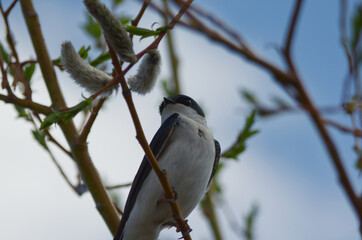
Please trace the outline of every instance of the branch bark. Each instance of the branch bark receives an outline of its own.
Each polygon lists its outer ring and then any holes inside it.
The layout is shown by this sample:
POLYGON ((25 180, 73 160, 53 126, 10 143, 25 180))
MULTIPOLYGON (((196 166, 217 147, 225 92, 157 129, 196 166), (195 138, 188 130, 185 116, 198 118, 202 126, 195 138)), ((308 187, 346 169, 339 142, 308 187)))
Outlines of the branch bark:
MULTIPOLYGON (((95 202, 97 208, 111 232, 114 234, 116 231, 120 220, 116 210, 107 192, 95 167, 89 155, 87 144, 83 142, 76 141, 78 133, 72 120, 67 123, 61 123, 59 124, 75 158, 84 180, 95 202)), ((43 36, 38 17, 31 0, 20 0, 22 10, 33 45, 41 71, 53 105, 57 109, 61 109, 67 107, 57 80, 51 59, 50 59, 43 36)))

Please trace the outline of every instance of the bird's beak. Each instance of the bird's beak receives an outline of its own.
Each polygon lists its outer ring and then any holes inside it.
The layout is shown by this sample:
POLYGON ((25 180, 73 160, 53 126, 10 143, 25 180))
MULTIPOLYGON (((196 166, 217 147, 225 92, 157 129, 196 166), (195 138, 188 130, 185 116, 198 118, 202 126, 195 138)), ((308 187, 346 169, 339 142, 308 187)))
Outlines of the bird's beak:
POLYGON ((174 100, 170 98, 164 97, 164 102, 167 104, 165 105, 170 104, 174 104, 178 103, 174 100))

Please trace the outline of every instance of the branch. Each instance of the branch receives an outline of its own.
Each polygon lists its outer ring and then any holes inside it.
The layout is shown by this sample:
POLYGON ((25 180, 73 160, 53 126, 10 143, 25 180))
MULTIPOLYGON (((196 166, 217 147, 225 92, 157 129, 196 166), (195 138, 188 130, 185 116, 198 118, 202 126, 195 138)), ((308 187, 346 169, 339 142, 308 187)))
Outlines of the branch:
MULTIPOLYGON (((138 14, 135 19, 134 18, 131 22, 132 26, 138 26, 138 24, 143 15, 151 0, 144 0, 143 3, 143 4, 138 14)), ((132 42, 133 36, 133 34, 130 34, 130 38, 132 42)))
POLYGON ((26 98, 30 100, 31 98, 32 92, 31 90, 29 81, 25 78, 23 70, 21 66, 20 65, 18 54, 15 47, 15 42, 12 36, 8 19, 8 15, 14 6, 16 2, 17 1, 14 1, 6 12, 4 11, 0 1, 0 10, 3 16, 4 21, 6 29, 7 39, 13 55, 16 61, 14 66, 12 69, 14 74, 14 78, 13 85, 15 89, 15 87, 18 81, 22 82, 24 86, 24 94, 26 98))
MULTIPOLYGON (((122 88, 122 94, 126 102, 132 118, 135 127, 136 133, 136 138, 140 144, 143 149, 148 160, 151 166, 159 180, 165 192, 166 199, 174 199, 175 197, 174 193, 167 178, 167 174, 166 171, 161 169, 148 143, 146 138, 142 127, 135 107, 133 101, 131 92, 128 86, 124 77, 124 73, 134 65, 130 64, 125 71, 118 75, 117 78, 120 77, 119 82, 122 88)), ((183 217, 177 201, 171 201, 170 204, 173 216, 176 221, 178 226, 182 233, 183 237, 187 240, 191 240, 189 233, 189 227, 183 217)), ((188 0, 185 4, 180 10, 173 20, 169 23, 169 29, 172 29, 174 26, 180 19, 183 14, 191 4, 192 0, 188 0)), ((141 54, 145 53, 151 48, 157 48, 160 41, 165 36, 166 32, 161 33, 155 41, 137 56, 139 60, 141 54)), ((117 69, 119 66, 119 62, 115 54, 109 45, 109 51, 112 59, 112 63, 116 69, 116 72, 121 72, 117 69)))
POLYGON ((290 50, 293 43, 294 36, 296 25, 303 1, 304 0, 296 0, 294 12, 290 21, 289 22, 290 24, 288 32, 286 39, 284 51, 286 56, 290 56, 290 50))
POLYGON ((47 115, 51 114, 53 112, 50 107, 42 105, 31 100, 25 99, 21 99, 17 97, 14 95, 10 95, 8 96, 0 94, 0 100, 1 100, 7 103, 11 103, 22 107, 27 108, 42 114, 47 115))
POLYGON ((204 215, 205 215, 207 219, 214 234, 214 238, 217 240, 221 240, 223 239, 221 233, 220 228, 216 214, 214 204, 212 201, 211 187, 212 188, 214 187, 212 186, 211 186, 209 191, 205 194, 203 201, 204 206, 202 207, 204 215))
POLYGON ((53 143, 59 148, 67 155, 72 159, 74 160, 72 153, 63 147, 50 133, 47 129, 42 130, 44 131, 47 136, 49 141, 53 143))
POLYGON ((18 1, 19 0, 14 0, 8 8, 4 13, 4 16, 8 17, 8 16, 13 8, 16 4, 18 1))
MULTIPOLYGON (((175 49, 173 39, 171 30, 166 35, 169 56, 171 64, 172 73, 173 77, 173 88, 172 93, 175 94, 179 94, 181 93, 178 69, 178 63, 179 63, 177 55, 176 57, 175 49)), ((168 0, 163 0, 163 4, 166 12, 169 12, 168 0)), ((168 21, 168 16, 167 14, 163 14, 164 21, 167 25, 168 21)))
POLYGON ((89 118, 88 119, 88 120, 84 126, 83 129, 78 138, 79 138, 78 141, 82 142, 86 142, 88 136, 97 116, 98 116, 98 113, 106 99, 107 98, 101 98, 98 104, 92 110, 89 118))
POLYGON ((112 190, 120 188, 129 187, 132 185, 132 181, 131 183, 121 184, 116 185, 112 186, 106 186, 107 191, 108 190, 112 190))
MULTIPOLYGON (((67 123, 61 123, 59 124, 69 145, 80 170, 83 178, 92 196, 97 208, 111 232, 115 233, 117 229, 119 221, 119 217, 115 208, 106 190, 94 165, 89 155, 87 144, 76 141, 78 134, 72 120, 67 123)), ((31 0, 20 0, 22 10, 25 21, 32 40, 33 45, 41 70, 47 88, 54 107, 58 109, 65 108, 66 104, 59 86, 55 73, 52 62, 49 56, 47 48, 45 44, 43 35, 38 17, 31 0)))
MULTIPOLYGON (((161 169, 152 151, 149 146, 141 125, 136 109, 133 102, 132 95, 130 90, 122 72, 122 74, 118 75, 119 79, 122 89, 122 94, 126 102, 132 118, 135 127, 136 133, 136 138, 140 144, 143 149, 148 160, 151 166, 158 178, 165 192, 166 199, 174 199, 175 197, 174 193, 167 178, 167 173, 161 169)), ((179 207, 177 201, 171 201, 170 204, 173 216, 175 218, 180 229, 182 229, 182 233, 185 239, 191 239, 187 230, 188 225, 183 218, 179 207)), ((119 66, 118 60, 111 47, 109 45, 109 51, 112 58, 112 62, 114 66, 119 66)))
POLYGON ((355 136, 358 137, 362 137, 362 130, 358 129, 352 129, 342 125, 343 124, 338 123, 328 119, 322 119, 324 123, 325 123, 334 127, 335 127, 340 130, 344 132, 351 133, 355 136))

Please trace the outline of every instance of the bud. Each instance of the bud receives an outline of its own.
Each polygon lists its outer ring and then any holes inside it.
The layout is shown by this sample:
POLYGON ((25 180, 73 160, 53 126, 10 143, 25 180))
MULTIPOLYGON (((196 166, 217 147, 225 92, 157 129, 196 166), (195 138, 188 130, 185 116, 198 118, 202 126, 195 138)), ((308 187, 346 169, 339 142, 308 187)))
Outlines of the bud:
POLYGON ((138 69, 138 70, 137 74, 128 78, 128 83, 130 87, 131 90, 138 93, 143 95, 151 91, 155 84, 157 78, 160 72, 161 57, 158 50, 157 49, 153 49, 149 51, 148 51, 146 55, 144 56, 138 69))
POLYGON ((120 22, 107 8, 107 7, 98 0, 84 0, 84 3, 87 8, 89 12, 96 20, 100 25, 102 29, 105 38, 110 45, 113 49, 119 56, 120 60, 133 63, 137 61, 137 58, 134 53, 131 40, 130 39, 127 32, 124 27, 120 22))
MULTIPOLYGON (((61 55, 62 57, 62 62, 67 72, 69 73, 76 83, 85 89, 92 94, 93 94, 100 90, 110 82, 113 78, 104 72, 97 69, 92 66, 83 60, 76 51, 70 41, 66 41, 62 43, 61 55)), ((113 90, 116 90, 118 86, 113 86, 102 93, 103 96, 107 96, 111 94, 113 90)))

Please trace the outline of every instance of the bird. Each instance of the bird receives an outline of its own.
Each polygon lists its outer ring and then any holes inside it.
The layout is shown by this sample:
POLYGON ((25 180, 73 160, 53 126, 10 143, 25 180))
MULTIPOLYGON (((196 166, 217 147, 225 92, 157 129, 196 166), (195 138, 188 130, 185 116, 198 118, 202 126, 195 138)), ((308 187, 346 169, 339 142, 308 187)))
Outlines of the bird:
MULTIPOLYGON (((214 139, 211 131, 207 126, 205 115, 198 103, 190 97, 182 94, 165 97, 159 107, 159 112, 161 116, 161 125, 150 143, 150 147, 158 162, 161 168, 167 172, 168 179, 177 199, 182 214, 186 219, 198 203, 202 197, 209 189, 213 177, 217 168, 220 156, 220 145, 218 141, 214 139)), ((113 240, 153 240, 157 238, 162 229, 176 226, 176 222, 172 215, 170 206, 165 196, 164 191, 146 156, 144 156, 143 160, 137 172, 130 190, 125 206, 123 215, 113 240)))

